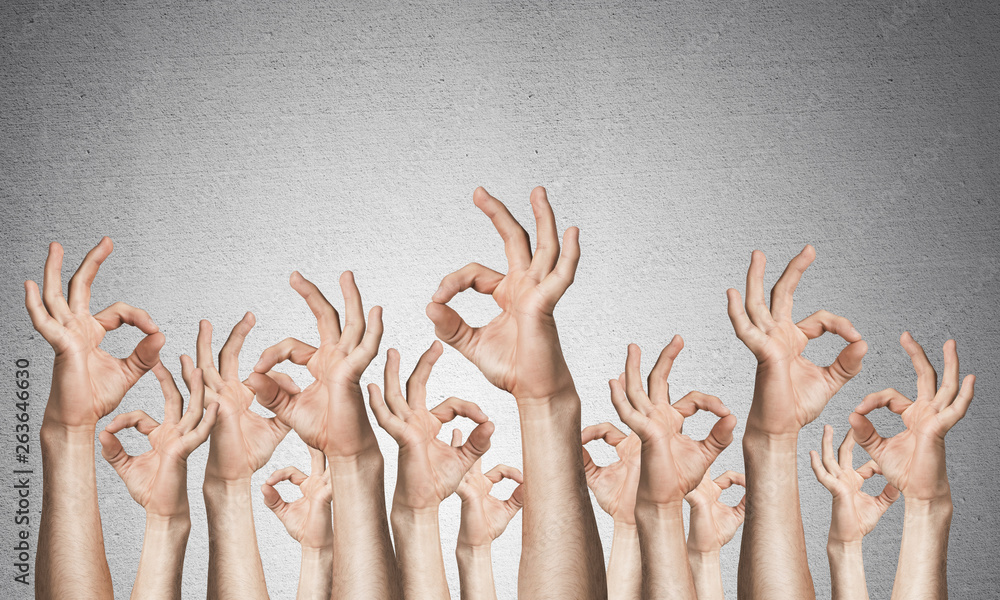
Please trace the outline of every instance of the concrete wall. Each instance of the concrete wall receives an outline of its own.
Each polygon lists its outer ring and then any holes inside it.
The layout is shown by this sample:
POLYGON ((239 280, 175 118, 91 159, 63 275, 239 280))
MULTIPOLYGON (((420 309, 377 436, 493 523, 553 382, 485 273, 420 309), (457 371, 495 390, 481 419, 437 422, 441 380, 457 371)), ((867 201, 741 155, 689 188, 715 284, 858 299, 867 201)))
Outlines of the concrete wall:
MULTIPOLYGON (((105 233, 117 243, 94 288, 94 310, 119 299, 148 309, 166 334, 165 362, 193 349, 198 319, 211 318, 221 336, 248 309, 259 321, 245 348, 244 373, 263 349, 287 335, 316 340, 312 316, 286 282, 297 268, 338 299, 338 273, 354 269, 366 303, 385 306, 384 351, 363 379, 378 382, 386 347, 400 348, 407 371, 434 336, 423 308, 443 275, 473 260, 504 269, 500 239, 471 203, 471 190, 483 184, 532 230, 528 191, 546 184, 561 227, 579 225, 583 252, 578 278, 557 311, 564 345, 583 398, 583 422, 617 421, 605 384, 623 368, 626 343, 638 342, 650 357, 677 332, 688 341, 672 375, 676 392, 698 389, 718 395, 745 421, 752 390, 753 357, 734 337, 725 312, 724 289, 741 285, 752 248, 769 253, 769 282, 807 241, 819 254, 797 293, 796 318, 824 308, 850 317, 871 345, 864 370, 801 435, 799 470, 811 568, 821 597, 830 595, 825 546, 831 499, 809 471, 806 452, 819 446, 823 422, 844 434, 848 413, 865 393, 892 386, 912 395, 916 381, 897 337, 909 328, 939 366, 943 341, 957 338, 963 370, 981 376, 972 410, 947 438, 955 511, 949 562, 950 588, 955 598, 990 598, 996 591, 998 392, 998 216, 997 5, 988 1, 780 2, 379 2, 31 2, 8 0, 0 4, 0 242, 3 252, 0 382, 10 403, 15 358, 29 358, 36 383, 31 422, 40 424, 52 352, 31 327, 22 303, 22 280, 40 278, 48 241, 59 240, 67 247, 66 275, 105 233)), ((487 463, 521 464, 515 405, 450 348, 431 379, 431 398, 457 395, 480 403, 499 425, 487 463)), ((143 515, 111 468, 97 457, 108 556, 120 598, 128 598, 141 546, 143 515)), ((298 569, 298 547, 257 496, 254 507, 269 586, 275 598, 293 598, 298 569)), ((890 595, 904 508, 900 501, 864 542, 871 596, 890 595)), ((207 541, 200 487, 206 448, 191 458, 193 526, 184 572, 185 596, 202 597, 207 567, 207 541)), ((13 423, 5 415, 0 445, 3 526, 0 565, 13 563, 13 423)), ((519 517, 493 550, 500 597, 513 599, 520 539, 519 517)), ((442 534, 452 591, 458 594, 454 555, 458 505, 453 497, 442 506, 442 534)), ((129 393, 122 407, 162 414, 162 398, 151 376, 129 393)), ((288 464, 309 465, 305 448, 291 435, 253 482, 288 464)), ((722 551, 726 593, 734 596, 739 538, 722 551)), ((480 324, 493 315, 488 299, 461 296, 456 304, 480 324)), ((831 361, 840 343, 821 338, 806 353, 818 361, 831 361)), ((0 597, 30 598, 4 565, 0 597)), ((395 477, 395 444, 381 432, 390 495, 395 477)), ((106 348, 124 354, 138 338, 129 331, 108 336, 106 348)), ((719 460, 714 471, 742 466, 737 442, 719 460)), ((897 417, 885 413, 875 421, 886 434, 900 430, 897 417)), ((599 515, 605 551, 610 548, 611 520, 599 515)), ((691 433, 705 434, 708 419, 696 421, 691 433)), ((125 442, 135 452, 144 444, 136 435, 125 442)))

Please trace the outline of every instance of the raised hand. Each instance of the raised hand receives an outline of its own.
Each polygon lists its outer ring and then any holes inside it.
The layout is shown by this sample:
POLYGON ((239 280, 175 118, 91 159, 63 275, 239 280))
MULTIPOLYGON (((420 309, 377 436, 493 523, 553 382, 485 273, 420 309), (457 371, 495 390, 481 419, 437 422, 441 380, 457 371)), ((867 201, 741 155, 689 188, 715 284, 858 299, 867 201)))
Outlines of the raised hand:
POLYGON ((867 396, 849 417, 854 437, 878 464, 884 477, 905 497, 905 513, 902 540, 892 598, 930 597, 947 598, 947 549, 953 506, 945 459, 945 435, 966 413, 974 395, 975 375, 967 375, 959 388, 959 362, 955 340, 948 340, 944 345, 944 375, 940 388, 937 387, 937 375, 919 344, 906 331, 901 338, 901 343, 911 358, 917 377, 917 399, 913 402, 892 388, 867 396), (882 438, 865 415, 882 406, 901 416, 906 429, 893 437, 882 438))
MULTIPOLYGON (((35 568, 36 594, 40 597, 111 597, 113 593, 110 571, 106 560, 97 494, 94 437, 97 422, 117 408, 126 392, 150 369, 159 362, 159 351, 165 339, 146 312, 118 301, 95 315, 90 314, 91 286, 101 265, 112 251, 113 243, 106 236, 87 255, 70 281, 67 296, 63 295, 61 279, 63 248, 57 243, 50 244, 45 266, 42 293, 33 281, 25 281, 25 304, 34 327, 55 350, 50 392, 39 433, 43 464, 43 496, 35 568), (133 325, 146 335, 126 359, 116 359, 100 348, 104 335, 123 324, 133 325)), ((19 431, 25 431, 26 424, 19 424, 19 431)))
POLYGON ((92 436, 97 421, 115 410, 126 393, 142 375, 159 362, 158 352, 166 340, 147 312, 118 301, 95 315, 90 314, 91 286, 101 265, 113 250, 111 238, 104 237, 86 256, 68 285, 68 298, 63 295, 61 280, 63 249, 59 243, 50 244, 44 271, 43 291, 40 296, 36 282, 25 281, 25 303, 34 327, 56 351, 50 396, 45 412, 45 422, 69 428, 89 429, 92 436), (134 326, 146 335, 126 359, 115 358, 99 347, 106 333, 124 324, 134 326))
POLYGON ((683 340, 676 335, 661 353, 649 376, 649 395, 643 388, 640 370, 641 352, 637 345, 629 344, 625 371, 619 379, 610 381, 612 401, 620 417, 642 441, 640 480, 637 493, 637 502, 652 506, 680 505, 685 495, 697 487, 712 462, 731 442, 736 419, 718 398, 698 392, 691 392, 671 406, 667 379, 674 360, 683 347, 683 340), (693 415, 699 410, 705 410, 720 417, 705 440, 696 441, 681 432, 684 419, 693 415))
POLYGON ((627 436, 609 422, 585 427, 581 434, 582 450, 587 483, 601 508, 613 517, 614 525, 612 546, 606 572, 609 600, 637 600, 642 594, 642 568, 639 541, 635 515, 635 505, 641 470, 641 440, 635 432, 627 436), (604 467, 596 465, 585 445, 598 439, 602 440, 616 449, 619 460, 604 467))
POLYGON ((331 504, 333 496, 324 454, 313 448, 309 448, 311 463, 310 475, 308 477, 295 467, 286 467, 273 472, 261 487, 266 506, 279 518, 289 535, 305 548, 323 549, 328 547, 332 552, 333 538, 331 504), (274 486, 283 481, 288 481, 299 488, 302 496, 291 502, 285 502, 274 486))
POLYGON ((746 486, 743 474, 727 471, 713 481, 707 471, 697 487, 684 497, 691 506, 689 532, 687 540, 687 553, 693 576, 698 600, 722 600, 724 596, 720 557, 722 547, 731 540, 745 519, 745 494, 736 506, 730 506, 720 501, 722 491, 734 485, 746 486))
POLYGON ((758 361, 757 378, 754 397, 747 423, 747 430, 772 435, 795 434, 820 414, 832 396, 849 380, 861 371, 861 361, 868 346, 846 318, 821 310, 797 323, 792 321, 793 294, 802 275, 815 258, 815 249, 809 244, 789 264, 772 289, 770 309, 765 302, 764 282, 765 256, 761 251, 753 251, 747 277, 745 310, 739 292, 733 288, 727 291, 729 316, 738 337, 754 354, 758 361), (837 334, 849 343, 830 366, 817 366, 801 355, 809 341, 827 332, 837 334))
POLYGON ((315 285, 294 271, 290 279, 291 286, 306 302, 316 318, 320 342, 318 348, 289 337, 265 350, 246 383, 257 393, 258 402, 275 413, 278 419, 295 429, 301 440, 327 455, 333 494, 333 521, 338 532, 334 539, 334 570, 332 586, 334 597, 370 597, 401 598, 400 578, 392 548, 384 501, 384 460, 366 411, 359 378, 377 353, 382 333, 381 308, 377 306, 370 310, 366 327, 362 299, 349 270, 339 277, 347 311, 342 332, 338 313, 315 285), (306 366, 314 381, 301 390, 286 376, 271 372, 272 367, 285 360, 306 366))
POLYGON ((407 391, 404 397, 399 380, 399 353, 393 349, 388 350, 385 368, 385 399, 376 384, 369 384, 370 405, 377 421, 399 444, 398 470, 391 519, 405 597, 448 598, 449 594, 441 552, 438 513, 440 503, 456 490, 467 472, 489 447, 494 426, 477 405, 454 397, 449 398, 430 411, 426 407, 426 384, 433 365, 442 352, 442 345, 436 341, 419 359, 407 384, 407 391), (465 444, 457 444, 458 431, 453 432, 453 446, 437 438, 443 424, 451 421, 458 416, 468 417, 478 424, 465 444))
POLYGON ((955 340, 948 340, 944 346, 944 375, 941 386, 937 388, 937 374, 920 345, 906 331, 901 338, 901 344, 909 355, 917 375, 917 399, 913 402, 892 388, 866 396, 849 418, 855 439, 879 465, 885 478, 900 491, 907 500, 934 500, 946 497, 950 499, 950 487, 946 470, 944 436, 967 412, 974 394, 975 375, 967 375, 959 388, 959 362, 955 340), (865 415, 878 408, 886 407, 901 417, 906 430, 890 438, 882 438, 865 415))
POLYGON ((518 400, 544 401, 573 389, 573 382, 561 351, 553 313, 557 302, 572 283, 580 254, 578 228, 572 227, 565 231, 561 252, 554 216, 543 187, 536 187, 531 194, 531 203, 537 225, 537 245, 533 256, 527 234, 502 203, 480 187, 474 192, 474 202, 491 220, 504 241, 508 267, 505 275, 477 263, 471 263, 444 278, 427 308, 427 315, 433 321, 438 337, 459 351, 477 366, 491 383, 511 393, 518 400), (472 328, 447 304, 455 295, 470 288, 480 293, 492 295, 501 312, 484 327, 472 328))
POLYGON ((330 600, 332 592, 334 542, 331 505, 333 497, 329 472, 326 467, 326 458, 322 452, 310 447, 311 464, 310 475, 306 475, 294 467, 287 467, 274 472, 261 487, 266 506, 279 518, 289 534, 301 545, 301 561, 297 600, 330 600), (299 487, 302 497, 290 503, 284 501, 273 485, 286 480, 299 487))
POLYGON ((705 554, 716 553, 732 539, 744 520, 745 512, 745 496, 733 507, 720 501, 722 491, 734 485, 745 487, 745 479, 743 474, 732 471, 727 471, 713 480, 707 471, 697 487, 686 495, 685 499, 691 507, 689 531, 687 543, 689 554, 693 552, 705 554))
POLYGON ((606 466, 596 466, 585 446, 583 450, 584 467, 588 486, 594 494, 599 506, 613 518, 616 524, 635 525, 635 505, 637 489, 639 484, 641 463, 640 459, 642 444, 638 434, 632 433, 627 436, 610 423, 603 423, 586 427, 581 433, 581 441, 584 446, 588 443, 599 439, 614 447, 620 460, 606 466))
MULTIPOLYGON (((239 379, 239 355, 246 337, 256 322, 254 315, 248 312, 235 326, 220 352, 218 369, 214 362, 212 344, 212 324, 204 319, 200 323, 196 349, 197 367, 202 371, 205 382, 207 403, 219 405, 219 421, 211 439, 205 478, 223 481, 246 481, 269 460, 276 447, 289 431, 289 427, 274 417, 266 418, 252 411, 250 407, 254 399, 254 391, 239 379)), ((183 355, 181 359, 183 377, 190 387, 195 364, 189 356, 183 355)))
POLYGON ((265 350, 247 382, 258 394, 258 400, 283 422, 294 428, 299 437, 309 445, 322 451, 329 457, 355 457, 367 451, 377 451, 377 444, 364 405, 359 378, 377 353, 382 333, 381 308, 377 306, 370 310, 366 327, 361 297, 351 272, 346 272, 339 278, 347 312, 342 333, 338 313, 316 286, 296 271, 290 278, 291 286, 306 302, 316 318, 320 339, 319 348, 289 337, 265 350), (286 375, 269 372, 275 365, 286 360, 306 367, 315 380, 301 391, 286 375))
MULTIPOLYGON (((385 399, 376 384, 368 384, 370 404, 377 421, 399 444, 398 475, 393 507, 416 510, 435 509, 447 497, 455 492, 467 472, 489 447, 494 425, 476 404, 452 397, 430 410, 426 406, 426 385, 433 366, 442 353, 441 343, 436 341, 419 359, 406 385, 406 394, 404 398, 399 379, 399 354, 394 348, 388 351, 385 366, 385 399), (467 417, 478 424, 465 444, 452 446, 437 437, 443 425, 459 416, 467 417)), ((462 435, 456 429, 453 435, 462 435)))
POLYGON ((858 542, 873 529, 883 514, 899 498, 899 492, 891 483, 886 485, 881 493, 874 497, 861 490, 864 481, 881 472, 878 465, 873 459, 855 470, 853 466, 853 448, 855 444, 853 432, 849 430, 836 455, 833 450, 833 427, 825 425, 822 443, 822 457, 815 451, 810 452, 812 468, 819 482, 833 494, 833 509, 829 537, 831 542, 844 544, 858 542))
MULTIPOLYGON (((625 371, 618 379, 610 381, 612 401, 620 417, 641 440, 640 476, 636 496, 635 513, 641 560, 641 591, 628 597, 659 598, 695 598, 696 581, 692 572, 685 543, 682 510, 683 498, 698 486, 713 461, 731 442, 736 419, 718 398, 693 391, 671 406, 667 379, 674 360, 683 347, 683 340, 676 336, 663 350, 648 379, 649 395, 643 388, 640 369, 640 350, 636 344, 629 345, 625 371), (684 420, 699 410, 706 410, 720 417, 706 439, 697 442, 681 432, 684 420)), ((612 578, 609 571, 609 591, 612 578)))
MULTIPOLYGON (((507 500, 500 500, 491 494, 492 487, 504 479, 512 480, 519 484, 523 484, 523 477, 518 469, 504 465, 497 465, 484 474, 482 470, 482 462, 480 457, 472 466, 463 477, 456 491, 462 501, 461 518, 458 540, 459 546, 474 547, 487 547, 504 532, 507 526, 523 505, 523 490, 521 485, 517 486, 507 500)), ((460 447, 462 437, 460 432, 454 435, 452 446, 460 447)))
POLYGON ((132 498, 144 508, 149 515, 165 518, 189 517, 189 508, 187 490, 187 457, 199 446, 207 440, 215 424, 219 410, 219 403, 211 403, 203 413, 205 402, 205 390, 200 369, 195 369, 190 375, 191 395, 187 410, 183 412, 183 399, 170 373, 160 362, 153 369, 165 399, 164 418, 162 424, 140 409, 116 416, 99 435, 103 456, 123 480, 132 498), (128 455, 115 434, 130 426, 149 438, 151 450, 137 456, 128 455))

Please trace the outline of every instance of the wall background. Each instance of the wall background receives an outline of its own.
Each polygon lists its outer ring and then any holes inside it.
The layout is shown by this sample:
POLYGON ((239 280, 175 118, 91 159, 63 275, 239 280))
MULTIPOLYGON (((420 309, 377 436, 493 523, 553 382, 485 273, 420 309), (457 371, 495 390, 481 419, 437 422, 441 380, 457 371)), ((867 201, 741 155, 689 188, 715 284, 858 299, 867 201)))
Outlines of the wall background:
MULTIPOLYGON (((33 423, 40 424, 52 355, 23 310, 21 281, 40 278, 48 241, 60 240, 66 248, 65 279, 103 234, 117 242, 94 287, 94 311, 119 299, 148 309, 167 335, 164 360, 176 372, 178 354, 192 352, 199 318, 211 318, 221 338, 247 309, 259 320, 244 349, 244 376, 263 348, 289 335, 315 341, 313 318, 286 281, 297 268, 338 299, 337 276, 353 268, 366 303, 385 306, 383 352, 364 379, 379 382, 385 348, 399 347, 407 371, 434 336, 423 308, 443 275, 473 260, 504 269, 501 240, 471 202, 472 189, 484 184, 533 232, 528 193, 535 184, 547 185, 561 228, 580 225, 583 255, 578 278, 557 312, 565 346, 583 398, 583 422, 617 421, 605 383, 622 370, 627 342, 638 342, 650 357, 677 332, 688 341, 672 375, 676 393, 698 389, 721 396, 744 422, 751 395, 753 358, 735 338, 725 313, 724 289, 741 285, 752 248, 767 251, 769 284, 804 243, 815 243, 819 256, 797 292, 796 318, 824 308, 850 317, 871 345, 863 371, 800 437, 801 490, 813 574, 820 597, 830 595, 825 546, 831 500, 807 467, 825 421, 844 435, 848 413, 864 394, 891 386, 913 395, 916 381, 897 336, 909 328, 939 366, 943 341, 957 338, 964 372, 979 374, 978 395, 968 416, 949 436, 949 463, 955 506, 948 576, 954 597, 983 598, 995 595, 998 524, 996 363, 1000 290, 998 188, 998 5, 987 1, 783 2, 360 2, 100 2, 11 0, 0 4, 0 243, 3 253, 0 383, 9 399, 16 357, 32 360, 33 423)), ((459 396, 479 402, 499 425, 487 463, 521 464, 515 405, 449 348, 431 379, 431 397, 459 396)), ((144 516, 110 467, 97 457, 106 543, 119 598, 128 598, 140 551, 144 516)), ((269 586, 275 599, 295 596, 299 550, 258 496, 254 509, 269 586)), ((864 543, 871 596, 889 596, 904 510, 900 501, 864 543)), ((194 526, 185 564, 185 596, 203 596, 208 547, 200 488, 206 446, 189 461, 194 526)), ((13 491, 4 483, 0 596, 29 599, 33 591, 13 582, 13 491)), ((493 547, 500 596, 514 598, 521 518, 493 547)), ((442 506, 442 535, 453 593, 458 594, 453 549, 458 523, 457 498, 442 506)), ((127 395, 122 407, 162 415, 162 399, 151 376, 127 395)), ((308 465, 306 449, 291 435, 254 481, 287 464, 308 465)), ((4 416, 0 478, 12 484, 13 421, 4 416)), ((488 299, 462 296, 457 303, 472 321, 485 322, 494 314, 488 299)), ((722 551, 727 593, 734 598, 739 538, 722 551)), ((106 347, 123 356, 139 337, 130 331, 109 336, 106 347)), ((809 348, 809 356, 828 363, 841 345, 823 338, 809 348)), ((742 467, 737 442, 721 456, 713 472, 742 467)), ((387 459, 387 492, 394 486, 395 444, 380 432, 387 459)), ((875 422, 886 435, 900 430, 897 418, 886 413, 875 422)), ((611 521, 598 510, 606 552, 610 549, 611 521)), ((144 443, 135 435, 125 447, 141 452, 144 443)), ((694 435, 707 432, 708 420, 695 422, 694 435)), ((40 475, 33 504, 40 511, 40 475)))

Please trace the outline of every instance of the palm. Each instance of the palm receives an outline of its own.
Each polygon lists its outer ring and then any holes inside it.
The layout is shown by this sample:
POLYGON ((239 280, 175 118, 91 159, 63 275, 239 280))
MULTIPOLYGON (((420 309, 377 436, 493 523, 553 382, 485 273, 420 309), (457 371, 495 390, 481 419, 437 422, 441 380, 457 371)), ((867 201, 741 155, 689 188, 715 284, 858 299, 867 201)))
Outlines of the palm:
POLYGON ((639 481, 641 464, 640 459, 642 442, 634 432, 615 446, 619 460, 609 465, 588 473, 588 483, 600 507, 615 519, 634 523, 634 512, 636 496, 639 481))
POLYGON ((833 493, 834 499, 834 508, 831 523, 831 529, 837 532, 838 539, 849 540, 862 538, 873 530, 886 508, 878 499, 862 491, 862 486, 865 480, 861 474, 854 470, 844 469, 838 478, 839 485, 833 493))
POLYGON ((647 416, 648 422, 638 432, 647 450, 642 458, 642 471, 650 476, 642 478, 645 484, 639 487, 638 495, 647 502, 660 503, 678 502, 698 485, 714 458, 705 453, 703 445, 680 432, 684 417, 669 404, 656 405, 647 416))
POLYGON ((152 449, 135 457, 123 467, 120 474, 132 498, 138 503, 154 514, 164 514, 159 505, 169 503, 170 507, 176 504, 174 498, 179 490, 186 490, 186 454, 182 439, 183 431, 175 424, 164 423, 151 432, 148 437, 152 449))
POLYGON ((502 312, 484 327, 478 330, 471 346, 472 360, 491 383, 517 397, 523 397, 529 394, 547 394, 555 390, 530 391, 525 386, 526 382, 548 381, 552 374, 567 369, 559 348, 559 341, 554 319, 546 310, 543 299, 537 288, 539 281, 528 272, 514 272, 506 275, 492 295, 502 312))
POLYGON ((477 460, 464 476, 456 490, 462 501, 461 521, 458 544, 470 546, 487 546, 502 534, 520 507, 519 487, 508 501, 502 501, 491 495, 492 487, 503 478, 509 478, 520 483, 522 479, 519 471, 499 464, 487 474, 483 474, 481 468, 481 460, 477 460))
POLYGON ((283 523, 290 535, 304 546, 309 547, 321 547, 326 541, 326 532, 331 526, 332 517, 331 513, 332 491, 328 476, 314 474, 307 478, 305 482, 301 484, 300 489, 303 496, 297 500, 288 504, 288 508, 283 518, 283 523))
POLYGON ((790 320, 776 321, 771 329, 765 329, 768 339, 760 354, 757 380, 760 384, 759 395, 762 399, 773 398, 790 399, 794 409, 790 412, 786 403, 754 402, 751 409, 755 418, 764 423, 777 424, 784 423, 788 426, 800 428, 816 419, 840 386, 836 382, 827 369, 817 366, 802 355, 808 343, 808 338, 799 327, 790 320))
POLYGON ((886 440, 884 448, 878 459, 883 473, 887 480, 904 494, 914 490, 927 490, 936 489, 939 483, 937 475, 945 470, 944 436, 949 427, 942 420, 938 410, 928 402, 915 402, 903 412, 902 417, 906 430, 886 440))
POLYGON ((415 506, 436 506, 455 491, 469 467, 459 450, 437 438, 442 423, 428 411, 418 409, 411 412, 404 420, 406 426, 400 446, 399 478, 404 482, 403 488, 410 490, 409 502, 413 502, 415 506))
POLYGON ((71 314, 63 322, 65 332, 58 348, 54 363, 53 382, 54 398, 63 398, 68 394, 61 392, 62 387, 72 391, 89 390, 92 404, 67 405, 62 411, 66 418, 86 422, 96 422, 116 409, 132 383, 125 361, 115 358, 99 347, 107 331, 94 317, 88 314, 71 314))
MULTIPOLYGON (((718 551, 733 538, 743 521, 744 510, 743 500, 734 508, 720 501, 721 495, 724 488, 706 474, 699 485, 685 496, 691 507, 688 547, 701 552, 709 552, 718 551)), ((742 485, 742 475, 727 473, 722 477, 728 477, 726 488, 733 483, 742 485)))

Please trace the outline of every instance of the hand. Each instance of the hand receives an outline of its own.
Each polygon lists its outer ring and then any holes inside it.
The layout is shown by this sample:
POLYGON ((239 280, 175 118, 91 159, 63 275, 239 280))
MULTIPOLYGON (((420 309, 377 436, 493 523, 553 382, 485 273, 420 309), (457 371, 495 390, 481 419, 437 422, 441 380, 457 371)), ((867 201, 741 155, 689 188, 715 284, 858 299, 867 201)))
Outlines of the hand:
POLYGON ((45 421, 67 427, 93 430, 99 420, 116 409, 125 394, 143 374, 159 362, 159 351, 166 340, 145 311, 117 302, 95 315, 90 315, 90 289, 100 266, 114 249, 110 238, 105 237, 87 255, 69 283, 68 300, 63 295, 61 281, 63 249, 58 243, 50 244, 44 272, 43 293, 40 297, 37 283, 25 281, 25 303, 34 327, 55 350, 51 391, 45 414, 45 421), (98 347, 106 334, 124 324, 133 325, 146 335, 127 359, 117 359, 98 347))
POLYGON ((310 447, 311 465, 311 472, 308 477, 295 467, 287 467, 274 472, 261 487, 266 505, 280 520, 291 537, 297 541, 305 548, 317 549, 332 548, 333 538, 331 504, 333 496, 329 472, 326 468, 325 455, 320 451, 310 447), (273 485, 286 480, 301 489, 302 497, 290 503, 284 501, 273 485))
POLYGON ((816 451, 810 451, 812 469, 820 483, 833 494, 833 509, 830 528, 829 541, 843 543, 858 542, 873 529, 883 514, 899 498, 899 491, 891 484, 887 484, 879 496, 874 497, 862 491, 863 482, 881 471, 873 459, 856 470, 853 467, 853 448, 855 444, 853 432, 849 430, 835 457, 833 450, 833 427, 825 425, 822 443, 822 459, 816 451))
POLYGON ((147 514, 165 518, 190 516, 187 492, 187 457, 199 446, 207 440, 216 422, 220 406, 216 403, 209 404, 203 415, 205 390, 200 369, 193 370, 190 377, 191 395, 187 411, 182 415, 183 399, 170 373, 160 362, 152 369, 159 381, 165 400, 164 419, 161 425, 141 409, 116 416, 100 434, 99 438, 102 448, 102 454, 123 480, 131 496, 146 510, 147 514), (129 456, 114 434, 128 427, 133 427, 149 439, 151 450, 137 456, 129 456))
POLYGON ((940 389, 937 388, 937 375, 919 344, 906 331, 901 338, 901 343, 909 355, 917 375, 917 399, 914 403, 892 388, 866 396, 850 417, 851 426, 856 440, 878 464, 889 483, 896 487, 909 500, 924 500, 951 499, 945 461, 945 435, 966 414, 974 394, 975 375, 966 375, 959 389, 959 362, 955 340, 948 340, 944 346, 944 375, 940 389), (881 438, 865 415, 880 407, 885 407, 902 417, 906 430, 890 438, 881 438))
MULTIPOLYGON (((523 476, 518 469, 504 465, 497 465, 483 475, 481 459, 477 459, 463 477, 457 489, 457 493, 462 501, 461 518, 458 539, 458 546, 481 547, 488 546, 503 533, 511 520, 523 506, 523 476), (490 494, 492 487, 503 479, 509 479, 519 484, 506 501, 502 501, 490 494)), ((453 438, 453 447, 461 445, 461 432, 453 438)))
POLYGON ((256 391, 259 402, 274 413, 283 422, 292 427, 305 443, 324 452, 327 456, 355 457, 367 451, 379 451, 364 405, 359 378, 377 353, 382 333, 381 308, 377 306, 370 310, 366 329, 362 300, 351 271, 343 273, 340 282, 346 306, 346 317, 342 333, 338 313, 315 285, 296 272, 291 275, 290 284, 305 300, 317 319, 320 341, 318 348, 289 337, 264 351, 247 384, 256 391), (268 372, 273 366, 285 360, 305 366, 316 380, 301 391, 286 375, 268 372))
MULTIPOLYGON (((388 350, 384 378, 386 393, 385 400, 376 384, 368 384, 370 404, 377 421, 399 444, 398 476, 393 506, 417 510, 436 509, 443 500, 456 491, 464 475, 489 447, 494 425, 477 405, 454 397, 449 398, 430 411, 426 409, 426 385, 433 365, 442 352, 442 345, 436 341, 419 359, 407 383, 407 393, 405 399, 399 383, 399 353, 394 349, 388 350), (469 418, 478 424, 465 444, 452 446, 436 438, 442 426, 458 416, 469 418)), ((461 433, 455 429, 453 439, 461 433)))
POLYGON ((537 225, 537 247, 533 257, 527 234, 502 203, 480 187, 474 192, 474 202, 492 221, 504 241, 509 273, 503 275, 477 263, 471 263, 443 279, 426 311, 435 326, 437 336, 460 352, 477 366, 490 382, 520 399, 546 400, 573 388, 573 382, 562 354, 553 313, 556 304, 572 283, 579 258, 579 230, 573 226, 565 232, 561 252, 553 213, 543 187, 536 187, 531 194, 531 202, 537 225), (502 311, 485 326, 473 329, 447 303, 457 294, 470 288, 482 294, 490 294, 502 311))
POLYGON ((754 250, 748 272, 746 310, 742 307, 740 293, 734 289, 727 290, 729 315, 738 338, 753 352, 758 361, 755 395, 747 422, 747 429, 771 435, 797 434, 799 430, 818 416, 835 393, 861 370, 861 360, 867 350, 867 345, 848 320, 824 310, 818 311, 796 324, 792 320, 793 294, 802 275, 815 258, 815 249, 808 244, 790 263, 772 289, 770 310, 765 302, 763 278, 766 260, 762 252, 754 250), (830 366, 820 367, 801 356, 809 340, 819 337, 826 332, 835 333, 850 343, 830 366))
POLYGON ((730 506, 720 501, 722 491, 734 485, 746 486, 744 474, 732 471, 727 471, 713 481, 707 471, 697 487, 685 496, 691 508, 689 532, 687 543, 689 551, 701 553, 717 552, 732 539, 744 520, 746 503, 745 493, 736 506, 730 506))
POLYGON ((609 465, 601 467, 595 464, 586 448, 583 448, 584 468, 588 485, 601 508, 612 517, 616 523, 635 525, 634 509, 640 476, 642 443, 637 434, 632 433, 627 436, 610 423, 603 423, 586 427, 581 433, 581 441, 584 446, 591 441, 601 439, 616 449, 619 460, 609 465))
POLYGON ((711 463, 731 442, 736 419, 718 398, 697 392, 690 392, 675 404, 670 404, 667 379, 674 360, 683 347, 681 336, 676 336, 661 353, 649 376, 649 396, 643 389, 640 370, 640 348, 634 344, 629 345, 625 371, 618 380, 610 380, 612 402, 620 417, 638 436, 642 443, 641 472, 636 502, 656 506, 679 506, 685 495, 697 487, 711 463), (720 417, 705 440, 696 441, 681 433, 684 419, 695 414, 699 410, 706 410, 720 417))
MULTIPOLYGON (((219 368, 214 365, 212 346, 212 327, 209 321, 201 320, 197 340, 197 365, 204 375, 207 402, 219 404, 219 422, 211 439, 205 477, 226 481, 247 480, 269 460, 275 448, 288 432, 289 427, 277 419, 264 417, 250 410, 254 397, 254 391, 239 379, 239 355, 246 337, 255 323, 254 315, 248 312, 234 328, 219 354, 219 368)), ((189 356, 181 355, 182 377, 190 388, 195 365, 189 356)))

